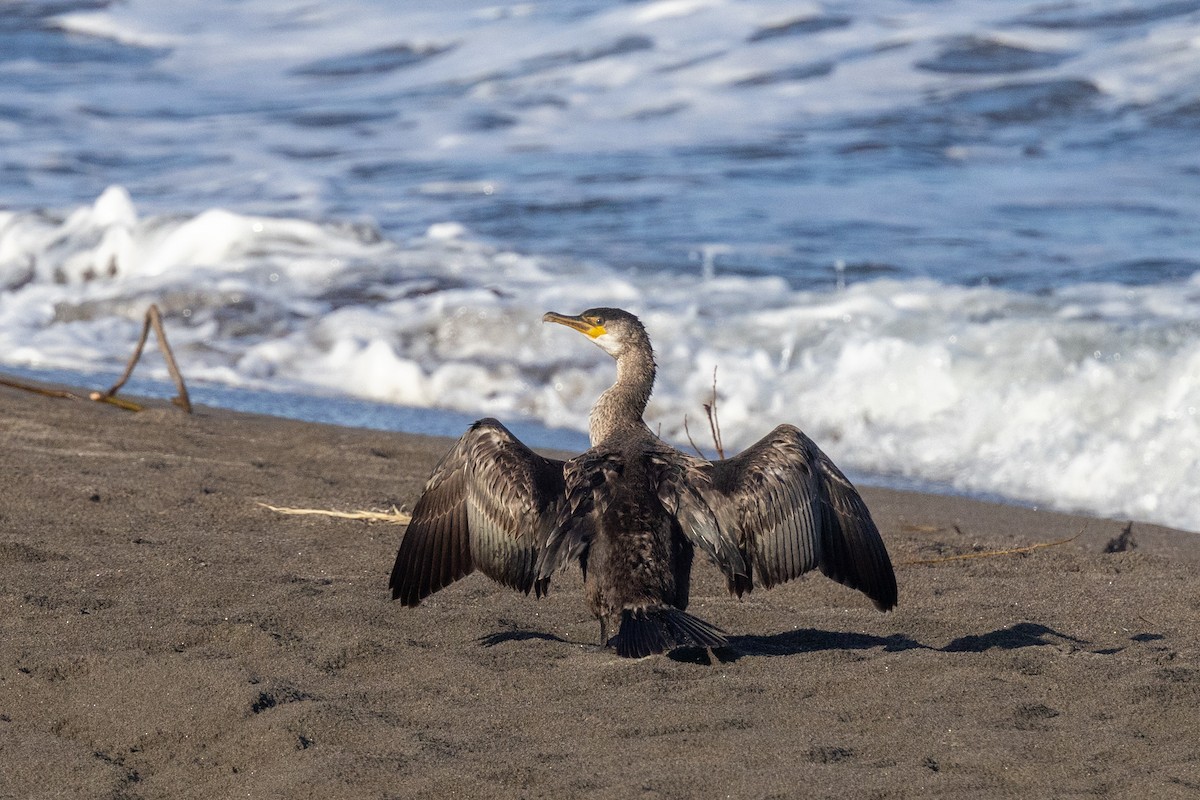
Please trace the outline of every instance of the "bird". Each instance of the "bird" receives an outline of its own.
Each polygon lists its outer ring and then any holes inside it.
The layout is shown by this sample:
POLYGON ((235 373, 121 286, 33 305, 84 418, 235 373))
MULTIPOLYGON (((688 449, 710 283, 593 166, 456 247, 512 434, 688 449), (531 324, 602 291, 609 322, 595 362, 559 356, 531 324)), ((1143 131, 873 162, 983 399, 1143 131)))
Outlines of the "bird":
POLYGON ((577 330, 616 360, 616 380, 597 400, 589 415, 589 450, 564 461, 535 453, 494 418, 475 421, 436 466, 413 510, 390 576, 391 597, 409 607, 476 570, 507 587, 542 598, 554 573, 576 561, 581 566, 587 603, 600 624, 600 647, 612 647, 620 657, 640 658, 688 646, 713 650, 729 645, 726 632, 688 612, 689 582, 696 548, 722 571, 731 594, 741 597, 757 587, 771 588, 816 568, 835 581, 865 594, 881 612, 896 607, 899 592, 886 546, 859 492, 823 451, 797 427, 783 423, 740 454, 715 461, 679 451, 652 432, 642 418, 655 382, 656 361, 647 330, 636 316, 622 309, 597 307, 572 316, 547 311, 542 320, 577 330))

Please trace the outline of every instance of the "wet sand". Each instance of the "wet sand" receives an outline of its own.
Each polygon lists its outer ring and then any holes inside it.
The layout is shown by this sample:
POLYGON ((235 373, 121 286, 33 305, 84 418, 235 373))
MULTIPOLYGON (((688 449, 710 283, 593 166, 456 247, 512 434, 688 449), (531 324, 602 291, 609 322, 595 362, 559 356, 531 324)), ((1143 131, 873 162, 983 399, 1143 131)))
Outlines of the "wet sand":
POLYGON ((392 524, 277 515, 257 504, 341 509, 410 507, 448 440, 309 424, 200 408, 190 417, 166 405, 140 413, 0 389, 0 797, 161 798, 661 798, 1200 797, 1200 535, 1135 523, 1131 548, 1105 553, 1126 524, 947 497, 863 489, 896 564, 901 606, 887 615, 819 574, 736 601, 712 566, 697 564, 691 610, 732 634, 732 647, 714 664, 699 652, 627 661, 594 646, 599 627, 584 608, 578 572, 558 576, 547 599, 535 601, 472 575, 411 611, 389 601, 385 583, 403 528, 392 524), (1022 554, 918 564, 911 562, 1061 540, 1082 530, 1071 543, 1022 554))

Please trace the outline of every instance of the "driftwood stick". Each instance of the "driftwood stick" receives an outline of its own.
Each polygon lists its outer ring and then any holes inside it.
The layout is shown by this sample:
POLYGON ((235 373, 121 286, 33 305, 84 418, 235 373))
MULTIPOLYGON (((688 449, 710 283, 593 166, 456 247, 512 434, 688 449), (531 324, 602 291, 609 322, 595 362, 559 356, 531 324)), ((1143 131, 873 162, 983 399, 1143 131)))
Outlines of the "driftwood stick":
POLYGON ((89 399, 99 402, 110 404, 119 408, 133 412, 139 412, 144 410, 144 406, 132 401, 126 399, 113 396, 102 395, 97 392, 93 392, 89 395, 89 399))
MULTIPOLYGON (((7 378, 0 378, 0 385, 33 393, 47 397, 74 400, 84 400, 85 398, 65 390, 47 388, 7 378)), ((130 411, 140 411, 144 408, 136 403, 121 398, 109 397, 100 397, 98 392, 93 392, 89 397, 94 400, 105 402, 130 411)))
POLYGON ((33 393, 48 397, 69 399, 76 400, 82 400, 83 398, 64 390, 50 389, 33 385, 7 378, 0 378, 0 385, 33 393))
MULTIPOLYGON (((87 399, 112 405, 133 412, 143 411, 144 407, 138 403, 114 396, 128 380, 141 356, 150 330, 153 326, 160 349, 177 389, 177 396, 171 400, 189 414, 192 410, 185 383, 167 339, 159 310, 156 305, 151 304, 147 311, 139 340, 122 376, 107 392, 94 391, 88 394, 87 399)), ((18 389, 48 397, 81 400, 85 398, 64 390, 46 388, 7 378, 0 378, 0 385, 18 389)))
POLYGON ((105 392, 94 392, 89 396, 93 400, 112 403, 124 407, 135 405, 113 397, 129 379, 143 352, 151 326, 154 329, 157 341, 177 390, 177 395, 171 402, 190 414, 192 409, 185 383, 168 342, 163 326, 160 312, 155 304, 151 304, 146 313, 142 330, 133 354, 123 374, 113 386, 105 392))

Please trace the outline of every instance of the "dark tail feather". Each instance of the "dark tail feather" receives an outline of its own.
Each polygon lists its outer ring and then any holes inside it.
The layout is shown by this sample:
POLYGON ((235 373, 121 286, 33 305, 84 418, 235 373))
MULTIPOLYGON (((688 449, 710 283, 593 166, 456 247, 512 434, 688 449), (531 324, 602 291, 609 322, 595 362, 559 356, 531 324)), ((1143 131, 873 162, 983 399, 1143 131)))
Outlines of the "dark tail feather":
POLYGON ((727 640, 723 632, 713 625, 676 608, 663 607, 628 609, 622 610, 620 631, 606 643, 615 648, 619 656, 638 658, 680 647, 716 648, 726 646, 727 640))

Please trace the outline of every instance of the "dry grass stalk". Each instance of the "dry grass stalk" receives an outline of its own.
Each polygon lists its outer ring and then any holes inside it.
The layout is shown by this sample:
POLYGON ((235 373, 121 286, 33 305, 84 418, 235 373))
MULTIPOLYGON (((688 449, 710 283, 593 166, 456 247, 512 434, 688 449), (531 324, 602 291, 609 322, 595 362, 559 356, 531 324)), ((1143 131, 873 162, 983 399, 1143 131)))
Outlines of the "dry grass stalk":
POLYGON ((274 512, 286 515, 312 515, 346 519, 351 519, 407 525, 411 520, 411 515, 393 507, 390 511, 385 512, 361 510, 346 512, 322 509, 281 507, 259 502, 258 505, 274 512))
POLYGON ((897 563, 902 566, 915 565, 933 565, 952 561, 1017 555, 1029 553, 1041 549, 1063 545, 1075 540, 1086 530, 1086 524, 1074 535, 1057 541, 1036 543, 1032 545, 1007 549, 971 553, 928 559, 909 560, 897 563))

